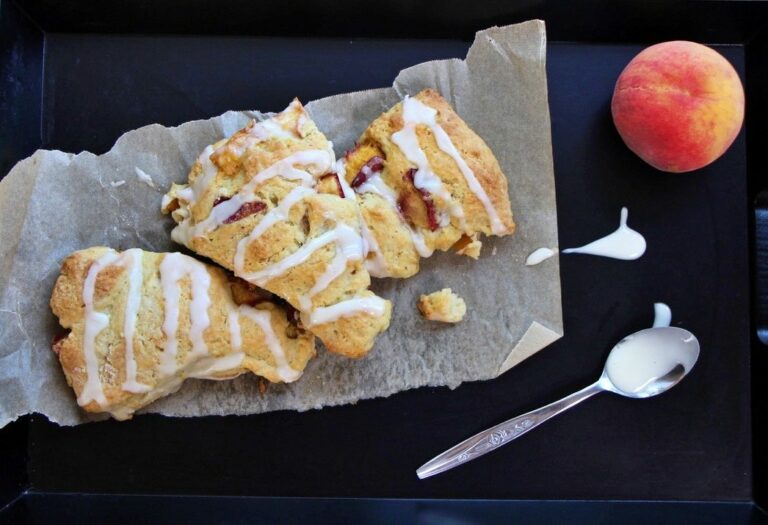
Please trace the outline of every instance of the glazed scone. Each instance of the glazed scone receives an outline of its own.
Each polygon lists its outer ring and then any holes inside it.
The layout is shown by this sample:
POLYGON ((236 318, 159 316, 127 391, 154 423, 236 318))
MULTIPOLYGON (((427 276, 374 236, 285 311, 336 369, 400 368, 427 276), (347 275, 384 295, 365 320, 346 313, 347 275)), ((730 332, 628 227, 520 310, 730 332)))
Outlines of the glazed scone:
POLYGON ((251 124, 231 137, 207 148, 192 168, 188 184, 174 185, 163 201, 163 210, 170 213, 178 224, 171 234, 174 240, 231 270, 239 277, 282 297, 300 312, 302 324, 320 338, 328 350, 353 358, 365 355, 372 348, 376 336, 388 327, 392 304, 368 291, 370 276, 364 265, 366 241, 355 196, 351 189, 345 193, 342 182, 334 172, 335 158, 331 144, 317 128, 298 101, 294 100, 286 110, 266 121, 251 124))
POLYGON ((428 257, 436 250, 449 250, 466 236, 473 245, 463 250, 463 255, 478 257, 481 245, 477 234, 502 236, 512 234, 515 230, 507 189, 507 181, 492 151, 468 126, 436 91, 427 89, 399 103, 376 119, 364 132, 354 149, 345 155, 344 179, 358 193, 363 217, 375 239, 379 251, 371 250, 365 262, 373 276, 408 277, 418 272, 420 257, 428 257))
POLYGON ((108 248, 96 247, 75 252, 65 259, 50 301, 51 308, 68 334, 53 345, 69 385, 73 388, 79 405, 89 412, 107 412, 117 419, 128 419, 140 408, 179 389, 185 378, 228 379, 250 371, 273 382, 291 382, 297 380, 315 352, 313 336, 292 324, 287 311, 273 302, 242 292, 240 299, 254 304, 237 304, 233 298, 231 278, 222 270, 179 253, 155 253, 132 249, 120 253, 108 248))
POLYGON ((448 287, 439 291, 426 295, 421 295, 418 307, 424 317, 429 320, 451 323, 457 323, 461 321, 466 313, 466 305, 463 299, 457 295, 448 287))

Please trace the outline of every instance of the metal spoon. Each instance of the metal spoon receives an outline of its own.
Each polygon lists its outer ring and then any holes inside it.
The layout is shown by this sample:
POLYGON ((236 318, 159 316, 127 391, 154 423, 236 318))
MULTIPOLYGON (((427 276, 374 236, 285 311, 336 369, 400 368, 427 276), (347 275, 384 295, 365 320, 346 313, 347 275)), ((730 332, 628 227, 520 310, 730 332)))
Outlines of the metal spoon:
POLYGON ((695 336, 686 330, 674 327, 661 327, 642 330, 623 339, 612 349, 600 378, 595 383, 560 400, 497 425, 471 437, 432 459, 417 470, 418 477, 422 479, 441 473, 486 454, 519 437, 546 421, 598 393, 606 391, 632 398, 645 398, 661 394, 675 385, 692 369, 699 356, 699 343, 695 336))

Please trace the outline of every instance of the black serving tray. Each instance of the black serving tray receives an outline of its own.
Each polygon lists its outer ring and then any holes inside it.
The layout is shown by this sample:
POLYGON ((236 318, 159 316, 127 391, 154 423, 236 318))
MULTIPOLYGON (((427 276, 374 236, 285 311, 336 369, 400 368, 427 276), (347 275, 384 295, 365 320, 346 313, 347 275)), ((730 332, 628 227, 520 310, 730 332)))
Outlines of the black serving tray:
POLYGON ((423 3, 384 0, 370 5, 355 2, 135 1, 0 1, 0 176, 39 147, 102 153, 126 130, 156 121, 169 126, 235 109, 279 110, 295 95, 306 100, 342 92, 389 85, 399 69, 430 59, 463 57, 476 30, 541 17, 548 26, 548 76, 561 246, 575 246, 615 227, 620 206, 629 206, 631 225, 646 235, 649 250, 637 263, 576 256, 561 259, 565 337, 496 380, 466 384, 455 390, 425 388, 353 405, 303 413, 281 412, 255 416, 176 419, 147 415, 126 423, 105 422, 62 429, 39 416, 24 417, 0 431, 0 521, 38 523, 311 523, 758 523, 766 517, 766 407, 759 388, 768 371, 768 354, 755 335, 765 322, 765 294, 756 293, 767 255, 756 256, 755 230, 767 232, 765 222, 755 221, 755 200, 768 165, 768 5, 760 2, 521 2, 490 1, 423 3), (611 122, 609 104, 614 82, 625 64, 645 45, 675 38, 710 43, 737 67, 747 90, 747 123, 731 149, 719 161, 691 175, 660 174, 626 150, 611 122), (692 330, 703 344, 700 362, 681 386, 658 398, 636 401, 605 395, 558 418, 499 452, 437 477, 419 482, 414 470, 432 456, 477 431, 575 390, 596 378, 609 349, 620 337, 650 324, 654 300, 671 305, 674 324, 692 330))

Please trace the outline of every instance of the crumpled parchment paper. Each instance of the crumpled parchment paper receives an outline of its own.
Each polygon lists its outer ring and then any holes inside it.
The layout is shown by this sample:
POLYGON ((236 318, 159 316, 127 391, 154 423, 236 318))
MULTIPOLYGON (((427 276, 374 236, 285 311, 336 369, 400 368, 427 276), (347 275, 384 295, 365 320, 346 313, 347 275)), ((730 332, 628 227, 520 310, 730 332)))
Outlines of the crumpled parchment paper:
MULTIPOLYGON (((391 328, 380 337, 370 355, 356 362, 321 351, 296 384, 271 386, 260 395, 257 378, 249 375, 222 382, 188 380, 179 392, 157 402, 144 410, 172 416, 255 413, 284 409, 303 410, 353 402, 426 385, 455 387, 464 381, 492 379, 563 335, 558 259, 530 268, 523 264, 528 253, 541 246, 558 247, 557 226, 545 64, 546 37, 543 21, 530 22, 478 32, 466 58, 426 62, 401 71, 390 88, 345 94, 310 102, 306 107, 321 130, 334 142, 337 155, 342 155, 372 120, 404 96, 430 86, 438 90, 494 151, 509 181, 510 198, 518 231, 511 237, 485 240, 480 261, 441 252, 423 262, 419 275, 407 280, 375 280, 374 291, 394 302, 391 328), (418 296, 449 286, 465 299, 469 310, 463 322, 455 326, 423 321, 416 308, 418 296)), ((170 128, 154 124, 124 134, 107 154, 98 156, 85 152, 75 155, 58 151, 39 151, 16 165, 0 184, 0 428, 22 414, 37 412, 60 424, 70 425, 96 419, 80 410, 50 347, 59 327, 47 304, 62 260, 74 250, 103 244, 120 250, 135 247, 156 251, 180 250, 170 239, 171 219, 159 213, 161 196, 173 181, 184 181, 191 165, 204 147, 240 129, 252 118, 265 118, 260 112, 243 110, 170 128)))

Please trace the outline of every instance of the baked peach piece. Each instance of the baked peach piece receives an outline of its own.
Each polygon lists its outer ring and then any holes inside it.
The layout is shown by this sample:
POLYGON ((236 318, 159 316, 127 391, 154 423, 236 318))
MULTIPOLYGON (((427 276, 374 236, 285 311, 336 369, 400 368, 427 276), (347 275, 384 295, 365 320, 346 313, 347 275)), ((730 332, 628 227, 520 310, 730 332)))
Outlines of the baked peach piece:
POLYGON ((744 114, 744 91, 737 72, 724 57, 709 47, 689 41, 671 41, 649 47, 641 52, 625 67, 616 84, 611 106, 614 123, 627 146, 649 164, 660 170, 670 172, 687 172, 706 166, 718 158, 730 147, 742 126, 744 114))

